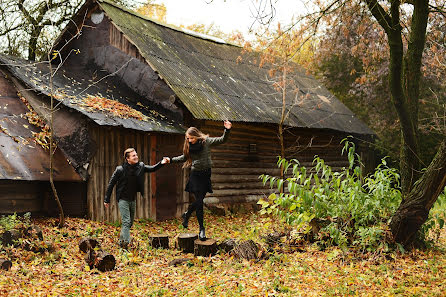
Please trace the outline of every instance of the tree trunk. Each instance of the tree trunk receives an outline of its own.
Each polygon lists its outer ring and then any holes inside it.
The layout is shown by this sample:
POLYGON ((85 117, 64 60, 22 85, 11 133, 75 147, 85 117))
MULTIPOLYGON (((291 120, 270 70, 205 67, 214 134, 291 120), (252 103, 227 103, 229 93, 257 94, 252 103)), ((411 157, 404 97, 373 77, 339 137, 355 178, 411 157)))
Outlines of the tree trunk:
POLYGON ((446 185, 446 140, 443 140, 435 157, 421 178, 416 182, 408 196, 402 203, 392 218, 390 226, 395 241, 405 246, 410 246, 415 240, 417 231, 426 220, 431 208, 446 185))

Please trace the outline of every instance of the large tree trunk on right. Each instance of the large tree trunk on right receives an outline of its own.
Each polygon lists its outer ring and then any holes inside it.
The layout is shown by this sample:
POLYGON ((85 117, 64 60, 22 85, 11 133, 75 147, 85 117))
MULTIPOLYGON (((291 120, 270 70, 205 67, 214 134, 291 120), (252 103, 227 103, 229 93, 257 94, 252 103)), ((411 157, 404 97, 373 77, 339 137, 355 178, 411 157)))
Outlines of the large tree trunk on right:
POLYGON ((421 225, 427 220, 429 212, 431 208, 446 185, 446 140, 444 139, 435 157, 421 178, 416 182, 411 191, 393 216, 390 225, 391 230, 395 241, 405 246, 412 244, 421 225))

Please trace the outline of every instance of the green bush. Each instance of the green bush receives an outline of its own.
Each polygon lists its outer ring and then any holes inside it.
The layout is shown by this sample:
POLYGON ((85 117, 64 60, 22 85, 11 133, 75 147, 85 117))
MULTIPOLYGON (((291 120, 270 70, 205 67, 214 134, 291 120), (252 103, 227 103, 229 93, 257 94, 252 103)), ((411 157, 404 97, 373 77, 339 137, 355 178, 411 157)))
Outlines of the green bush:
POLYGON ((378 247, 382 242, 388 221, 399 205, 401 200, 401 194, 399 188, 399 175, 396 170, 388 167, 384 158, 372 175, 363 178, 361 168, 361 160, 355 152, 355 145, 344 138, 342 154, 347 153, 349 167, 335 173, 330 166, 326 165, 323 159, 315 157, 312 168, 308 169, 300 165, 298 160, 294 159, 289 161, 279 158, 278 167, 284 166, 285 176, 292 175, 284 180, 279 178, 266 175, 261 176, 264 184, 269 183, 270 187, 280 189, 285 185, 285 193, 271 194, 266 200, 262 199, 258 202, 262 207, 260 212, 275 215, 289 224, 296 226, 301 232, 308 233, 316 227, 317 232, 312 232, 313 239, 341 246, 354 245, 369 250, 378 247))

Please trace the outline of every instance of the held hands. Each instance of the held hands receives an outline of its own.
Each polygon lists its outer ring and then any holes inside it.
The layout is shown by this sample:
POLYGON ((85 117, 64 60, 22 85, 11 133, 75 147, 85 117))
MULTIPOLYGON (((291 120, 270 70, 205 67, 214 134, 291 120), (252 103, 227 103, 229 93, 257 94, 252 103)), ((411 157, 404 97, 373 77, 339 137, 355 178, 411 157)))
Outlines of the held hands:
POLYGON ((109 207, 109 203, 105 203, 104 201, 104 205, 106 209, 107 208, 109 207))
POLYGON ((231 129, 232 125, 232 123, 230 121, 226 120, 224 122, 224 127, 227 129, 231 129))
POLYGON ((163 157, 162 162, 161 160, 161 164, 171 163, 170 162, 170 158, 168 157, 163 157))

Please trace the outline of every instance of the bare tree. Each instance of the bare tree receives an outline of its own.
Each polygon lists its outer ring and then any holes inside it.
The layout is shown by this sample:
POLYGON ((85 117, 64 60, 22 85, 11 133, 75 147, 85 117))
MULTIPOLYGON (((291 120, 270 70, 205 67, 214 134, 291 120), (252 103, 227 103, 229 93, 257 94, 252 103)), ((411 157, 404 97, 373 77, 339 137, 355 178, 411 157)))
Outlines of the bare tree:
POLYGON ((84 0, 2 0, 0 3, 0 40, 2 45, 0 49, 4 53, 23 56, 33 61, 40 58, 45 58, 55 36, 57 36, 63 27, 84 2, 84 0))

